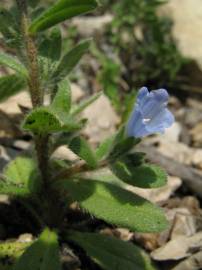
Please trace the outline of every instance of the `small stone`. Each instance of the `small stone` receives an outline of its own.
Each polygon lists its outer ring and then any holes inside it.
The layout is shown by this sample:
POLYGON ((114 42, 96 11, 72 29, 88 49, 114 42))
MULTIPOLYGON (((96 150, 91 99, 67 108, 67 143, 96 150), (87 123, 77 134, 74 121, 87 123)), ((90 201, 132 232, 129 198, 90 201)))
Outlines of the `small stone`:
POLYGON ((177 122, 174 122, 172 126, 171 127, 166 129, 165 134, 161 135, 162 137, 163 138, 164 138, 170 141, 174 142, 178 142, 179 140, 182 129, 181 124, 177 122))
POLYGON ((87 125, 86 126, 84 130, 84 134, 89 138, 90 143, 94 144, 95 145, 102 141, 106 138, 112 135, 113 135, 116 130, 116 127, 119 122, 119 118, 112 107, 107 97, 103 95, 88 107, 85 110, 82 114, 83 117, 88 119, 87 125))
POLYGON ((65 160, 74 161, 78 159, 78 157, 69 149, 65 146, 61 146, 57 148, 52 155, 52 158, 63 160, 65 160))
POLYGON ((71 84, 71 88, 72 98, 72 102, 74 103, 80 101, 85 95, 85 93, 78 84, 72 83, 71 84))
POLYGON ((93 36, 96 32, 99 32, 99 34, 103 33, 107 24, 111 23, 113 19, 113 16, 110 14, 106 14, 102 16, 90 16, 82 18, 82 17, 72 19, 71 25, 76 27, 79 34, 85 37, 93 36))
POLYGON ((18 239, 18 242, 24 243, 28 243, 33 241, 33 235, 28 233, 26 233, 21 235, 20 235, 18 239))

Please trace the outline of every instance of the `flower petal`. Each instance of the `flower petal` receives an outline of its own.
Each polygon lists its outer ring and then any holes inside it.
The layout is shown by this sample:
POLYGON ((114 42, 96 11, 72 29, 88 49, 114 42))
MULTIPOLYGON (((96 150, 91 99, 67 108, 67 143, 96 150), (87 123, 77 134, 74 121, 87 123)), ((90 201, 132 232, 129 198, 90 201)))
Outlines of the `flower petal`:
POLYGON ((149 92, 147 87, 142 87, 138 92, 137 99, 136 103, 140 105, 144 102, 145 98, 149 95, 149 92))
POLYGON ((146 136, 155 133, 163 133, 165 129, 172 125, 174 121, 174 117, 170 111, 166 108, 168 101, 169 95, 165 89, 160 89, 149 92, 146 87, 142 87, 139 91, 137 97, 137 101, 126 128, 127 136, 133 136, 137 138, 146 136))
POLYGON ((162 133, 164 130, 164 129, 169 127, 173 124, 174 120, 174 117, 172 113, 167 109, 161 109, 157 115, 148 122, 146 126, 147 130, 153 133, 160 132, 162 133))

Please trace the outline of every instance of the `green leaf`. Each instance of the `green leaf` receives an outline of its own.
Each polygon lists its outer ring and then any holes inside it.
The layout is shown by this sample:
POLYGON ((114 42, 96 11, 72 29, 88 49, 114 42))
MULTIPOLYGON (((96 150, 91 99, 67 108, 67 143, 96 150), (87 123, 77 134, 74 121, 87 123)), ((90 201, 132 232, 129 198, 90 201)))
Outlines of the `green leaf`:
POLYGON ((114 185, 98 181, 84 179, 78 180, 67 179, 59 181, 59 187, 64 191, 66 190, 69 195, 74 199, 72 200, 78 201, 81 206, 82 207, 98 218, 102 219, 112 224, 119 225, 117 226, 128 228, 133 231, 140 232, 159 232, 167 228, 168 223, 161 209, 154 205, 148 201, 133 193, 114 185))
POLYGON ((8 67, 14 70, 18 73, 22 75, 24 75, 22 76, 26 78, 28 77, 28 73, 24 65, 21 63, 13 56, 8 55, 4 53, 0 53, 0 65, 3 65, 8 67))
POLYGON ((32 7, 33 8, 34 8, 39 4, 40 0, 28 0, 28 5, 32 7))
POLYGON ((32 33, 36 33, 36 32, 44 30, 53 26, 61 22, 78 15, 91 11, 97 7, 97 2, 94 0, 76 0, 78 1, 72 0, 58 0, 55 4, 42 14, 31 24, 30 31, 32 33))
POLYGON ((125 138, 116 143, 116 137, 115 139, 114 146, 110 154, 109 159, 111 162, 119 158, 120 157, 125 155, 132 150, 134 146, 140 142, 140 139, 139 139, 132 137, 129 137, 125 138))
POLYGON ((0 78, 0 102, 4 101, 5 100, 11 96, 17 93, 22 90, 26 86, 26 82, 24 78, 18 75, 12 74, 14 75, 8 75, 0 78))
POLYGON ((80 129, 83 124, 82 122, 77 123, 73 118, 67 117, 63 117, 63 115, 62 114, 58 114, 49 107, 41 107, 34 110, 26 117, 22 127, 26 130, 32 131, 32 132, 40 134, 45 134, 63 131, 74 131, 80 129))
POLYGON ((59 247, 58 242, 57 235, 55 232, 48 230, 50 229, 45 229, 40 236, 38 240, 33 243, 25 252, 20 258, 17 262, 13 269, 14 270, 35 270, 33 269, 42 270, 62 270, 62 269, 59 257, 59 247))
POLYGON ((73 116, 78 114, 80 113, 91 104, 99 98, 102 94, 102 92, 98 92, 100 93, 96 94, 89 98, 79 103, 79 104, 72 108, 71 112, 71 116, 72 114, 73 116))
POLYGON ((113 164, 112 164, 111 168, 114 174, 120 179, 128 184, 142 188, 158 188, 163 186, 166 184, 167 176, 166 172, 158 166, 149 164, 143 164, 139 166, 137 166, 129 161, 125 160, 127 159, 121 159, 123 160, 119 160, 113 164))
POLYGON ((109 154, 112 148, 113 143, 114 139, 114 136, 112 136, 103 141, 96 150, 96 156, 98 160, 101 160, 107 157, 109 154))
POLYGON ((52 110, 53 110, 58 113, 63 113, 67 114, 70 111, 71 107, 71 91, 69 81, 66 79, 65 79, 58 84, 58 89, 56 94, 51 105, 52 110))
POLYGON ((0 180, 0 193, 2 194, 6 194, 14 196, 28 196, 38 191, 41 184, 39 176, 37 173, 36 165, 34 161, 34 160, 31 159, 26 157, 19 157, 9 163, 4 170, 3 175, 3 179, 0 180))
POLYGON ((0 31, 4 37, 4 40, 7 45, 12 45, 16 44, 16 39, 18 35, 16 31, 16 25, 13 14, 9 12, 9 11, 4 8, 0 7, 0 31))
POLYGON ((60 57, 61 57, 62 39, 60 28, 56 27, 52 29, 49 36, 45 37, 43 41, 40 45, 39 50, 39 54, 42 56, 52 60, 53 61, 59 61, 60 57))
POLYGON ((97 161, 96 157, 94 153, 89 145, 86 140, 80 137, 76 137, 74 138, 73 138, 69 145, 69 148, 77 155, 82 159, 86 161, 86 162, 90 167, 95 168, 97 167, 97 161))
POLYGON ((0 243, 0 269, 3 270, 11 270, 13 266, 16 261, 23 253, 27 247, 31 245, 31 243, 25 243, 14 241, 9 241, 5 242, 5 241, 0 243))
POLYGON ((122 241, 114 237, 104 235, 95 233, 83 233, 71 231, 68 235, 68 239, 72 240, 84 249, 89 257, 90 257, 102 268, 106 270, 155 270, 149 257, 143 250, 131 243, 122 241))
POLYGON ((62 59, 57 68, 54 74, 53 73, 53 78, 57 80, 55 81, 59 81, 66 77, 73 69, 78 63, 83 55, 87 52, 91 43, 91 40, 89 39, 81 42, 68 52, 67 53, 62 59))

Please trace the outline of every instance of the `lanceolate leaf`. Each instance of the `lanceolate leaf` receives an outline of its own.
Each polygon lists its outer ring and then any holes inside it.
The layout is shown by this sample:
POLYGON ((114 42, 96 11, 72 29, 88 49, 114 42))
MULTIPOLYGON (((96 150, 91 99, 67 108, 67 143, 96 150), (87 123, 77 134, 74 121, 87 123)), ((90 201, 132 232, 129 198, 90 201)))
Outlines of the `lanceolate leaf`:
POLYGON ((14 75, 8 75, 0 78, 0 102, 5 100, 6 99, 22 90, 26 86, 26 82, 24 78, 22 76, 16 75, 12 74, 14 75))
POLYGON ((71 116, 72 114, 73 116, 78 114, 82 112, 87 107, 99 98, 102 94, 102 92, 101 92, 97 94, 96 94, 89 98, 83 101, 81 101, 81 103, 72 108, 71 112, 71 116))
POLYGON ((61 32, 59 28, 55 27, 56 28, 53 28, 49 36, 44 38, 43 42, 40 45, 39 50, 39 54, 44 57, 51 59, 53 61, 57 61, 60 59, 61 55, 61 51, 62 41, 61 32))
POLYGON ((56 94, 51 105, 51 108, 56 112, 60 114, 63 113, 67 114, 70 110, 71 106, 71 91, 69 81, 66 79, 65 79, 58 84, 58 89, 56 94))
POLYGON ((55 4, 46 11, 40 16, 32 23, 29 31, 33 33, 44 30, 53 26, 72 17, 88 12, 96 8, 97 4, 96 0, 76 0, 78 1, 72 0, 58 0, 55 4))
POLYGON ((84 138, 78 137, 74 137, 76 138, 73 138, 69 145, 69 148, 76 154, 81 158, 86 161, 86 162, 90 167, 95 168, 96 168, 97 164, 97 160, 95 155, 90 146, 84 138))
POLYGON ((87 255, 91 257, 100 267, 106 270, 155 270, 149 257, 143 250, 131 243, 125 242, 113 237, 95 233, 83 233, 71 231, 68 235, 68 239, 72 240, 80 246, 86 251, 87 255))
POLYGON ((109 154, 112 148, 112 145, 114 140, 114 136, 112 136, 110 137, 105 140, 104 141, 104 142, 100 144, 98 148, 96 150, 96 156, 98 160, 102 160, 102 159, 107 157, 109 154))
POLYGON ((18 73, 22 75, 23 75, 24 78, 28 77, 28 73, 24 65, 18 61, 15 57, 8 55, 4 53, 0 53, 0 65, 3 65, 8 67, 14 70, 18 73))
POLYGON ((33 243, 25 252, 20 258, 17 262, 13 269, 14 270, 35 270, 33 269, 42 270, 60 270, 62 269, 59 257, 59 248, 57 236, 55 232, 51 231, 47 229, 43 231, 38 240, 33 243))
POLYGON ((88 50, 91 43, 91 40, 85 40, 80 43, 68 52, 67 53, 62 59, 53 75, 54 80, 56 77, 56 81, 60 81, 61 80, 69 74, 78 63, 81 58, 88 50))
POLYGON ((78 180, 67 179, 67 180, 60 180, 60 186, 63 191, 66 190, 74 200, 78 201, 81 206, 95 216, 104 220, 107 222, 123 227, 128 228, 133 231, 142 232, 158 232, 166 229, 168 224, 162 211, 151 203, 135 194, 114 185, 98 181, 82 179, 78 180))
POLYGON ((26 196, 35 193, 39 190, 40 184, 41 184, 39 175, 37 174, 35 161, 31 159, 26 157, 19 157, 14 160, 10 162, 6 168, 4 170, 3 175, 4 175, 3 179, 0 179, 0 194, 6 194, 14 196, 26 196))

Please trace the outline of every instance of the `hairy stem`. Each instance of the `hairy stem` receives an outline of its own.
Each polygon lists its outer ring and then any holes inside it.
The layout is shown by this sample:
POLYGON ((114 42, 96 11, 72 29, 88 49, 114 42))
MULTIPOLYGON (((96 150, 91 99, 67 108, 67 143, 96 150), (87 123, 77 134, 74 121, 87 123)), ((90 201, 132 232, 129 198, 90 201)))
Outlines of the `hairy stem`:
MULTIPOLYGON (((27 8, 27 0, 16 0, 17 5, 21 16, 21 29, 24 41, 26 52, 26 56, 29 73, 29 77, 28 82, 33 108, 43 105, 43 100, 44 94, 40 84, 40 78, 38 65, 37 50, 35 43, 34 37, 28 32, 29 26, 29 20, 27 8)), ((34 142, 35 140, 35 145, 37 156, 39 169, 45 186, 47 186, 48 176, 48 156, 49 158, 48 151, 48 136, 35 135, 34 142)))

